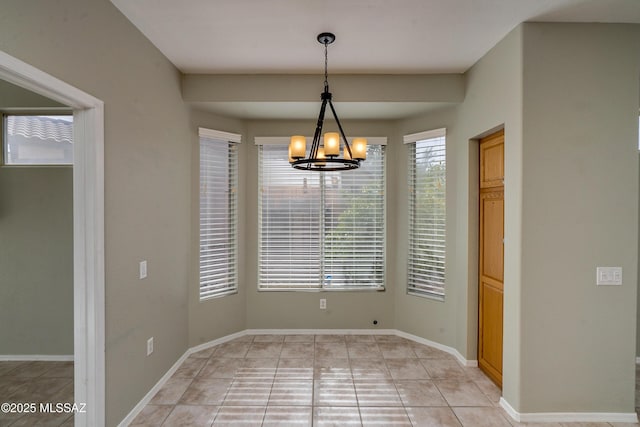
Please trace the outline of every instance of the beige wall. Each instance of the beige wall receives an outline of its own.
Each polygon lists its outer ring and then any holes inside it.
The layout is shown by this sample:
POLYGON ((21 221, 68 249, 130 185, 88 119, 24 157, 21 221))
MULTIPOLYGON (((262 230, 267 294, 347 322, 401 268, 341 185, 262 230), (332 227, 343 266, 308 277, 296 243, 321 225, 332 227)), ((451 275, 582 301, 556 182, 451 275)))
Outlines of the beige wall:
POLYGON ((62 109, 66 109, 67 107, 57 102, 0 79, 0 109, 6 110, 17 109, 62 109))
MULTIPOLYGON (((320 75, 262 74, 229 75, 221 74, 212 75, 194 74, 183 75, 183 97, 187 102, 204 103, 232 102, 236 103, 251 102, 275 102, 308 103, 319 104, 318 95, 322 88, 320 75)), ((332 74, 330 79, 332 90, 340 95, 340 103, 363 102, 413 102, 456 103, 464 100, 464 77, 460 74, 421 74, 417 75, 407 74, 398 75, 352 74, 332 74)))
POLYGON ((164 56, 107 0, 68 0, 63 2, 3 0, 0 22, 0 49, 104 101, 105 109, 105 154, 106 382, 106 425, 116 425, 186 350, 188 341, 187 288, 190 272, 191 177, 193 134, 190 129, 189 114, 181 99, 180 75, 164 56), (148 259, 148 279, 138 280, 138 261, 148 259), (155 337, 155 353, 146 358, 146 339, 155 337))
POLYGON ((521 397, 520 412, 570 411, 575 412, 634 412, 634 370, 638 249, 638 197, 637 124, 640 65, 640 26, 617 25, 525 24, 524 29, 523 175, 521 344, 522 348, 521 397), (622 266, 624 285, 617 287, 595 287, 596 266, 622 266))
POLYGON ((73 233, 72 210, 72 167, 0 167, 0 262, 0 355, 73 355, 73 233))

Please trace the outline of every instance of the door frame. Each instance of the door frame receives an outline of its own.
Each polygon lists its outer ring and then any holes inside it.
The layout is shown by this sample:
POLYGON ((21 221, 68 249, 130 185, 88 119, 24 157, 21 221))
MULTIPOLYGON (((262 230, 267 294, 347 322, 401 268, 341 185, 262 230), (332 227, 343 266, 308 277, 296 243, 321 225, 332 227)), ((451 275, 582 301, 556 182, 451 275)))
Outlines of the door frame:
POLYGON ((74 401, 79 404, 86 404, 86 411, 75 413, 75 426, 103 426, 105 422, 105 362, 104 223, 104 106, 102 101, 0 50, 0 78, 19 86, 71 107, 74 115, 73 211, 74 311, 74 401))
MULTIPOLYGON (((470 312, 470 324, 475 328, 469 330, 469 338, 475 340, 475 357, 478 359, 480 344, 479 330, 480 324, 479 312, 480 310, 480 293, 479 289, 480 273, 480 269, 479 265, 480 259, 480 214, 479 210, 481 194, 480 193, 480 141, 485 138, 500 131, 504 131, 504 142, 506 151, 506 127, 503 122, 469 139, 469 193, 470 197, 468 206, 470 218, 473 218, 473 229, 470 228, 469 240, 469 244, 473 249, 472 256, 469 257, 469 267, 472 273, 469 277, 474 279, 468 281, 468 289, 469 295, 474 297, 475 304, 470 312)), ((505 350, 503 337, 503 363, 502 382, 504 387, 505 372, 504 371, 504 358, 505 350)), ((503 307, 503 327, 504 325, 504 305, 503 307)), ((506 170, 506 156, 504 159, 506 170)))

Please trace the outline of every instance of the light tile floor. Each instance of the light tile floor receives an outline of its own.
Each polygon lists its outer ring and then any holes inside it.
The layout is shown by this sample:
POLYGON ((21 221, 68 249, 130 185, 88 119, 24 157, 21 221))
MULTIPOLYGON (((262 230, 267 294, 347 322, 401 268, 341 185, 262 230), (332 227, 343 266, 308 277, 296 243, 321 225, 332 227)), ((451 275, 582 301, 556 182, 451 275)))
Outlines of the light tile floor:
POLYGON ((512 422, 499 406, 500 390, 477 368, 463 367, 448 353, 392 335, 258 335, 244 337, 192 354, 135 419, 131 426, 314 426, 424 426, 505 427, 534 425, 540 427, 624 427, 638 424, 584 423, 532 424, 512 422))
POLYGON ((2 361, 0 365, 0 403, 10 402, 17 403, 37 403, 36 413, 7 413, 0 411, 0 427, 39 426, 47 426, 56 427, 60 426, 73 427, 73 415, 68 413, 44 413, 40 411, 39 403, 73 403, 74 399, 73 380, 73 362, 12 362, 2 361))
MULTIPOLYGON (((140 426, 249 426, 461 426, 614 427, 639 426, 635 424, 581 423, 514 423, 497 405, 501 392, 476 368, 463 368, 450 354, 394 336, 290 335, 286 336, 261 335, 244 337, 191 355, 131 425, 140 426)), ((0 402, 73 402, 73 362, 0 362, 0 402)), ((8 414, 0 412, 0 427, 37 425, 73 427, 73 417, 66 414, 8 414)), ((640 409, 640 368, 636 368, 636 411, 640 409)))

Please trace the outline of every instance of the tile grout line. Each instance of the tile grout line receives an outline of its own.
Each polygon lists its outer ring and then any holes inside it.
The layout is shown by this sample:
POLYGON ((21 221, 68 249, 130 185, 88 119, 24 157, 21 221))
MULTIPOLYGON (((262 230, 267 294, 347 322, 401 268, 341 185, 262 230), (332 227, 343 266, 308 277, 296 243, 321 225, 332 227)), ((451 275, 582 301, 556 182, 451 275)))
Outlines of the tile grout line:
MULTIPOLYGON (((164 424, 170 416, 174 411, 180 402, 182 398, 188 389, 193 383, 197 377, 197 373, 191 380, 188 385, 185 389, 184 391, 172 406, 172 408, 163 419, 161 423, 160 422, 160 426, 163 426, 164 424)), ((182 365, 175 371, 177 372, 182 366, 182 365)), ((183 364, 185 363, 187 359, 183 362, 183 364)), ((175 375, 175 373, 171 376, 175 375)))
POLYGON ((278 356, 275 369, 274 370, 273 377, 269 394, 267 397, 267 400, 265 406, 265 410, 262 418, 261 425, 261 426, 264 425, 266 418, 267 413, 269 406, 269 404, 275 383, 278 367, 282 353, 283 347, 284 347, 285 337, 283 337, 282 342, 278 356))
POLYGON ((311 427, 315 426, 314 425, 315 419, 315 389, 316 381, 315 368, 316 364, 315 349, 315 337, 314 335, 312 346, 313 344, 312 363, 312 388, 311 411, 311 427))
MULTIPOLYGON (((360 401, 358 397, 358 393, 355 382, 355 377, 353 376, 353 372, 351 366, 351 358, 349 354, 348 348, 348 344, 346 342, 346 337, 345 340, 345 346, 347 353, 347 357, 349 368, 350 375, 351 379, 354 389, 354 394, 356 399, 356 403, 360 420, 360 424, 363 425, 363 420, 361 408, 360 403, 360 401)), ((377 348, 377 343, 376 346, 377 348)))

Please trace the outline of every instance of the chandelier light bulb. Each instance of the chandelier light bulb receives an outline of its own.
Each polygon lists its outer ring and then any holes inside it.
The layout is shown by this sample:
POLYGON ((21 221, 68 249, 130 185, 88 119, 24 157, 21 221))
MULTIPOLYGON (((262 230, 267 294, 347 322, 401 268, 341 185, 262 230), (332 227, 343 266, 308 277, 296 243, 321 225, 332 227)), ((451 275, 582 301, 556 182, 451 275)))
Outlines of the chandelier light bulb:
POLYGON ((315 164, 318 166, 325 166, 326 164, 326 162, 322 161, 320 161, 326 159, 324 147, 319 147, 317 153, 315 164))
POLYGON ((324 134, 324 148, 326 156, 338 156, 340 153, 340 138, 338 132, 328 132, 324 134))
POLYGON ((354 138, 351 146, 353 158, 357 160, 366 160, 367 142, 366 138, 354 138))
POLYGON ((306 149, 306 137, 299 135, 293 135, 290 140, 290 158, 295 160, 300 159, 305 157, 306 149))

